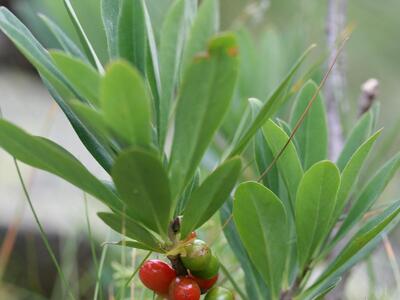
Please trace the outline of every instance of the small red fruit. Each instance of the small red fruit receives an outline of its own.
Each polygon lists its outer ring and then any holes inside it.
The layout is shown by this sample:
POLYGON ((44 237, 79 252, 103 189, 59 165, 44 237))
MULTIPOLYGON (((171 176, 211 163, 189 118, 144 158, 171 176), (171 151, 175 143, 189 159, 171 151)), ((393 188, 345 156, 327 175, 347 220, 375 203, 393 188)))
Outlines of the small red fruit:
POLYGON ((218 274, 213 277, 209 279, 205 279, 201 278, 191 275, 191 278, 193 278, 199 286, 202 294, 206 293, 207 291, 213 287, 218 280, 219 275, 218 274))
POLYGON ((161 295, 165 295, 168 294, 170 284, 176 277, 176 272, 173 268, 163 261, 154 259, 155 260, 149 260, 144 263, 139 272, 139 276, 143 284, 148 288, 161 295))
POLYGON ((191 232, 187 238, 184 240, 187 241, 193 240, 197 238, 197 235, 195 231, 191 232))
POLYGON ((169 300, 199 300, 201 295, 200 287, 198 285, 195 280, 192 279, 186 276, 187 277, 177 277, 171 284, 169 290, 169 300))

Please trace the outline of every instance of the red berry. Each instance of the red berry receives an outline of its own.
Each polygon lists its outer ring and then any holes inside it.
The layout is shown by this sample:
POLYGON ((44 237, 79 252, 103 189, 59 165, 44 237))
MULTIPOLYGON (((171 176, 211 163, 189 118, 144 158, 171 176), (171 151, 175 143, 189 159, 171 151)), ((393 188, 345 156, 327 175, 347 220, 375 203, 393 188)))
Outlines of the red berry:
POLYGON ((168 294, 170 284, 176 277, 176 272, 173 268, 163 261, 154 259, 155 260, 149 260, 144 263, 139 272, 139 276, 143 284, 148 288, 152 290, 158 294, 164 295, 168 294))
POLYGON ((187 238, 184 240, 187 241, 193 240, 197 238, 197 235, 195 231, 191 232, 187 238))
POLYGON ((199 286, 202 294, 206 293, 209 289, 213 287, 214 285, 218 280, 219 275, 218 274, 213 277, 209 279, 205 279, 201 278, 191 275, 191 278, 193 278, 199 286))
POLYGON ((201 292, 199 287, 195 280, 192 279, 188 277, 177 277, 171 284, 169 290, 169 300, 199 300, 200 298, 201 292))

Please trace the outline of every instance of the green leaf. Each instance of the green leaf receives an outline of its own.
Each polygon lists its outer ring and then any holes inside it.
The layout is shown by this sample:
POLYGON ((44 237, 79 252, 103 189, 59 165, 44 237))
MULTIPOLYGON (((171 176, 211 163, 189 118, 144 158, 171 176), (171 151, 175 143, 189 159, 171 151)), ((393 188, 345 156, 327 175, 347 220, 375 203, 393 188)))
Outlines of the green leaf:
MULTIPOLYGON (((258 130, 254 139, 254 148, 256 161, 258 170, 261 175, 271 164, 274 158, 272 151, 265 139, 262 130, 258 130)), ((275 163, 270 170, 262 179, 264 185, 277 195, 279 195, 279 180, 278 169, 275 163)), ((254 120, 259 111, 262 106, 262 102, 259 100, 254 98, 250 98, 249 101, 252 111, 252 116, 254 120)))
POLYGON ((122 0, 122 4, 119 21, 118 34, 119 56, 130 62, 140 71, 143 76, 145 75, 147 45, 146 30, 144 18, 144 12, 141 0, 122 0))
POLYGON ((104 212, 97 213, 100 219, 114 230, 119 233, 135 240, 145 245, 151 249, 160 252, 160 243, 154 236, 151 232, 141 225, 133 220, 129 218, 125 218, 122 216, 116 214, 104 212))
POLYGON ((97 69, 100 73, 103 73, 103 67, 97 55, 86 34, 78 18, 70 1, 71 0, 63 0, 66 9, 77 34, 80 40, 84 50, 87 56, 91 62, 97 69))
POLYGON ((122 61, 118 61, 113 63, 107 68, 106 73, 101 82, 101 106, 106 122, 118 135, 122 137, 128 142, 133 145, 139 145, 147 148, 151 143, 151 113, 149 97, 143 80, 138 72, 127 63, 122 61))
POLYGON ((194 173, 214 135, 221 123, 229 107, 236 81, 238 61, 235 54, 236 44, 234 36, 230 34, 225 34, 215 38, 210 42, 207 54, 197 57, 188 69, 184 77, 176 109, 175 129, 172 148, 169 170, 170 177, 172 181, 172 194, 174 198, 178 195, 190 180, 194 173))
POLYGON ((234 158, 224 163, 215 170, 212 174, 208 176, 198 189, 195 190, 190 198, 184 211, 181 229, 181 234, 184 239, 189 233, 200 227, 214 215, 227 199, 235 184, 239 176, 241 169, 241 162, 239 158, 234 158))
POLYGON ((229 198, 229 199, 223 206, 220 211, 221 222, 224 226, 223 231, 229 245, 238 260, 245 275, 244 277, 247 295, 249 299, 263 299, 270 300, 269 293, 268 289, 264 281, 261 276, 252 263, 245 249, 237 231, 235 224, 232 220, 233 199, 229 198))
POLYGON ((331 291, 336 288, 341 281, 341 277, 336 277, 332 279, 312 288, 307 290, 294 298, 294 300, 313 300, 324 299, 323 297, 329 293, 331 291))
MULTIPOLYGON (((327 158, 328 144, 328 132, 324 101, 321 94, 318 95, 311 108, 308 112, 303 122, 296 133, 296 139, 298 147, 298 151, 303 165, 304 170, 306 170, 315 163, 327 158)), ((306 109, 310 101, 319 87, 312 81, 308 81, 303 87, 295 103, 290 122, 291 127, 294 128, 296 124, 306 109)))
POLYGON ((77 101, 72 101, 70 104, 73 110, 77 115, 85 124, 86 126, 90 128, 93 133, 103 141, 102 143, 103 145, 109 143, 108 138, 109 140, 109 130, 107 125, 101 113, 98 111, 81 102, 77 101))
POLYGON ((188 23, 188 11, 189 1, 181 0, 177 0, 171 6, 165 18, 161 31, 160 52, 159 50, 160 62, 160 66, 162 90, 160 102, 160 130, 159 134, 160 138, 160 145, 164 145, 165 138, 167 131, 168 123, 171 111, 171 106, 175 96, 177 83, 179 82, 180 66, 184 45, 186 39, 188 23))
POLYGON ((121 1, 109 0, 101 0, 101 13, 103 24, 105 31, 107 40, 108 52, 110 59, 114 59, 118 57, 118 26, 119 16, 121 8, 121 1))
POLYGON ((183 212, 193 192, 199 187, 200 183, 200 170, 197 170, 191 181, 186 187, 183 193, 181 193, 180 197, 176 206, 175 212, 174 216, 182 215, 183 212))
MULTIPOLYGON (((290 201, 289 203, 285 203, 287 207, 286 208, 292 212, 294 212, 294 204, 299 183, 303 175, 303 170, 298 156, 295 147, 291 141, 276 163, 277 167, 289 193, 290 201)), ((264 136, 274 157, 276 157, 290 137, 277 125, 273 121, 269 120, 263 125, 262 129, 264 136)))
POLYGON ((166 252, 162 249, 160 248, 153 248, 148 245, 145 244, 137 241, 127 240, 123 240, 116 243, 111 243, 111 245, 115 245, 125 247, 138 249, 156 252, 160 253, 164 253, 166 252))
POLYGON ((39 17, 51 32, 54 36, 64 51, 68 53, 73 56, 77 57, 83 60, 87 61, 87 59, 80 49, 64 32, 60 27, 49 18, 45 15, 39 14, 39 17))
POLYGON ((26 58, 47 78, 53 78, 68 86, 61 73, 56 68, 46 50, 35 38, 25 25, 18 20, 6 7, 0 7, 0 27, 2 30, 10 39, 26 58))
POLYGON ((76 114, 71 108, 70 104, 67 104, 63 99, 59 92, 59 90, 54 87, 54 83, 58 83, 55 81, 51 82, 48 80, 41 74, 41 77, 45 85, 53 98, 58 104, 70 122, 73 128, 79 137, 82 142, 88 150, 102 167, 109 173, 110 172, 114 157, 114 153, 108 151, 108 150, 95 136, 84 122, 82 122, 76 114))
POLYGON ((341 177, 341 183, 338 194, 336 204, 333 221, 334 223, 339 218, 348 202, 350 195, 356 184, 362 167, 375 142, 381 133, 381 130, 377 132, 366 141, 357 149, 349 160, 342 172, 341 177))
POLYGON ((156 41, 153 28, 148 10, 147 5, 145 0, 141 0, 144 14, 144 19, 147 37, 147 45, 148 51, 147 58, 148 56, 147 63, 146 76, 149 82, 152 89, 153 98, 155 99, 155 105, 157 109, 157 119, 158 121, 159 107, 159 98, 161 94, 161 89, 160 68, 158 58, 158 53, 156 41))
POLYGON ((373 127, 374 116, 372 112, 368 111, 360 118, 355 126, 350 133, 348 137, 344 147, 337 161, 337 165, 342 172, 347 163, 354 153, 360 146, 371 134, 373 127))
POLYGON ((112 162, 112 155, 105 150, 104 148, 93 136, 72 111, 67 101, 78 96, 64 77, 54 65, 48 53, 34 37, 30 31, 12 14, 3 6, 0 10, 0 27, 22 53, 36 68, 39 72, 44 83, 52 96, 66 115, 74 129, 86 147, 92 154, 102 167, 108 172, 112 162))
POLYGON ((182 71, 186 73, 186 69, 190 66, 194 56, 205 49, 210 38, 218 32, 219 26, 219 0, 203 0, 199 8, 190 30, 188 40, 184 51, 182 65, 182 71))
POLYGON ((355 200, 350 209, 347 216, 332 242, 332 243, 336 243, 342 237, 362 218, 365 213, 369 210, 379 197, 389 182, 395 174, 400 166, 400 153, 398 153, 380 169, 377 173, 366 185, 361 192, 359 197, 355 200))
POLYGON ((314 47, 314 45, 305 51, 305 52, 295 64, 284 79, 277 88, 263 105, 256 117, 240 140, 235 144, 230 152, 229 157, 232 157, 241 154, 245 149, 251 138, 255 135, 257 131, 267 120, 273 116, 284 103, 286 99, 286 92, 290 83, 297 71, 300 67, 307 56, 314 47))
MULTIPOLYGON (((316 284, 322 281, 340 269, 351 259, 354 257, 376 237, 382 233, 392 222, 396 218, 400 212, 400 204, 397 202, 387 209, 381 214, 374 218, 370 220, 352 237, 350 241, 332 263, 328 267, 320 277, 316 284)), ((342 269, 341 272, 342 273, 346 270, 342 269)))
POLYGON ((117 211, 121 211, 122 204, 119 198, 109 189, 94 176, 73 156, 63 148, 49 140, 39 137, 33 136, 12 124, 4 120, 0 120, 0 146, 17 159, 29 165, 49 172, 62 178, 86 192, 97 198, 111 208, 117 211))
POLYGON ((129 210, 127 214, 137 221, 142 223, 147 227, 165 237, 167 236, 168 225, 172 217, 172 204, 168 179, 167 175, 160 160, 151 153, 136 149, 123 152, 118 156, 112 170, 112 177, 118 191, 122 199, 126 204, 129 210))
POLYGON ((50 51, 50 55, 58 68, 63 74, 70 83, 75 90, 80 94, 82 98, 87 100, 91 104, 97 108, 99 104, 99 97, 100 83, 101 79, 99 74, 92 66, 88 65, 81 60, 63 52, 59 51, 50 51))
POLYGON ((329 161, 322 161, 313 165, 305 173, 299 184, 295 206, 295 214, 297 237, 298 253, 300 268, 302 270, 306 267, 309 260, 313 258, 314 254, 319 251, 322 244, 325 240, 330 228, 330 221, 333 216, 337 194, 340 182, 340 176, 339 171, 335 164, 329 161))
POLYGON ((271 191, 259 184, 254 182, 247 182, 240 184, 235 193, 233 213, 234 220, 243 243, 252 261, 271 291, 272 299, 279 299, 280 290, 287 259, 288 251, 289 229, 286 212, 284 206, 277 196, 271 191))

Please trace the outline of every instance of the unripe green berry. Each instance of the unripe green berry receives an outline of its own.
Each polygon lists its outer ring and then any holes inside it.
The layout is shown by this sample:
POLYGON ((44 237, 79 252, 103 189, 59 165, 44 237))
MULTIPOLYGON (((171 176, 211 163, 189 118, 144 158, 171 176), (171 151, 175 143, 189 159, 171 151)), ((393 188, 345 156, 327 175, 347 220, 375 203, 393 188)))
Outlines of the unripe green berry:
POLYGON ((186 255, 180 257, 185 267, 191 271, 197 271, 204 270, 208 265, 211 259, 212 254, 210 249, 206 243, 201 240, 197 239, 185 247, 186 255))
POLYGON ((205 269, 198 271, 191 271, 191 274, 199 278, 205 279, 209 279, 212 278, 218 274, 219 269, 220 265, 219 261, 216 257, 212 255, 212 256, 209 263, 205 269))
POLYGON ((235 298, 232 292, 229 290, 225 288, 221 287, 216 287, 214 288, 213 288, 209 291, 204 299, 205 300, 234 300, 235 298))

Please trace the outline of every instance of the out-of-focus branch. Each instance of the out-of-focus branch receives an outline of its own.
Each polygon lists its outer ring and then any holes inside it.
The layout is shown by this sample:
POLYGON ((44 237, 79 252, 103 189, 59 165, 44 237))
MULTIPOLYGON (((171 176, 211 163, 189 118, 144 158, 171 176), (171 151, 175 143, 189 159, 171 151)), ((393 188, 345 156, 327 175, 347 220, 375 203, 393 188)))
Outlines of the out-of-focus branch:
MULTIPOLYGON (((328 118, 328 122, 330 134, 329 151, 329 155, 330 159, 335 160, 337 159, 343 146, 343 139, 340 115, 340 106, 339 104, 344 98, 346 87, 345 64, 345 55, 341 55, 334 68, 325 86, 325 95, 327 103, 328 118)), ((329 53, 329 58, 328 65, 330 65, 337 50, 338 45, 338 41, 340 41, 341 35, 345 28, 347 16, 347 0, 328 0, 328 11, 326 28, 327 34, 327 46, 329 53)))
MULTIPOLYGON (((329 133, 330 137, 329 142, 329 158, 334 161, 338 158, 344 143, 340 113, 340 101, 345 100, 346 83, 345 66, 345 55, 343 52, 332 71, 330 76, 327 81, 324 90, 326 99, 328 119, 329 133)), ((334 59, 338 47, 338 43, 341 39, 341 35, 345 28, 347 17, 347 10, 348 0, 328 0, 328 11, 326 24, 327 40, 327 48, 329 52, 329 56, 328 67, 334 59)), ((333 300, 344 299, 344 289, 346 282, 346 275, 339 286, 326 296, 326 299, 333 300)))

